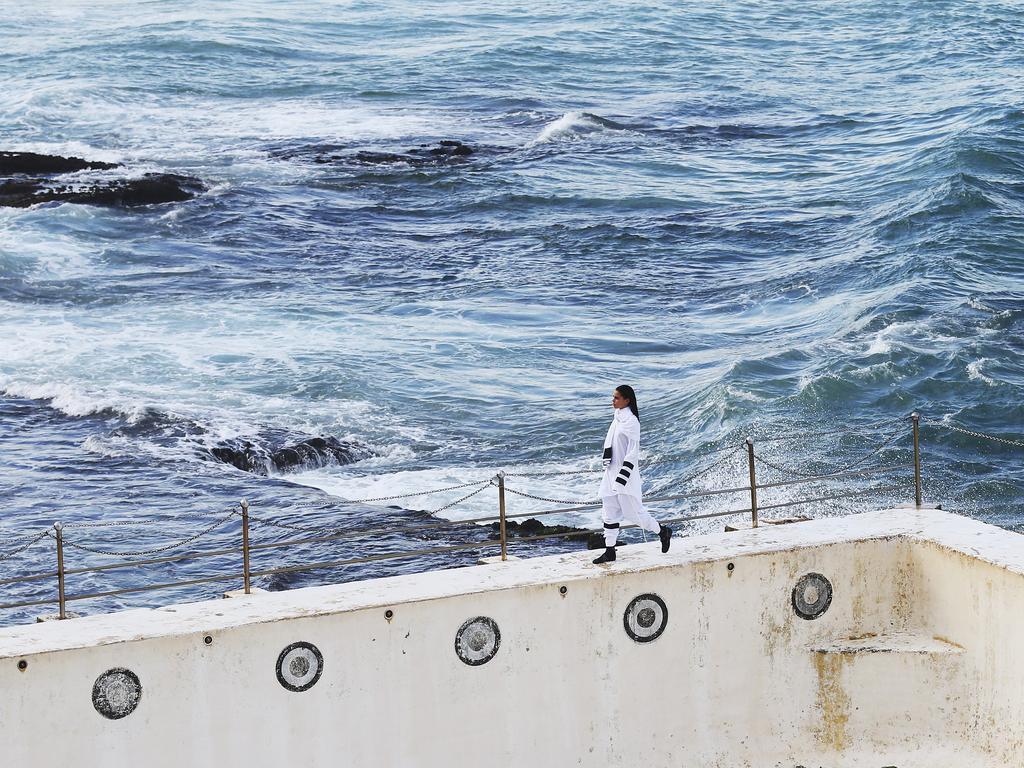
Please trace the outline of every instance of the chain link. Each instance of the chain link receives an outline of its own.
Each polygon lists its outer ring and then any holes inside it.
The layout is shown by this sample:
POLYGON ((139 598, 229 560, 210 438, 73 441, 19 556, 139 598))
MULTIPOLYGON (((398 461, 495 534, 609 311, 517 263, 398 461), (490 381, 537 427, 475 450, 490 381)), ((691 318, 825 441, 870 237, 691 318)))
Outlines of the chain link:
MULTIPOLYGON (((505 477, 528 478, 540 478, 602 473, 606 470, 602 467, 577 470, 527 473, 506 473, 505 477)), ((693 457, 680 455, 643 462, 645 467, 660 466, 690 461, 693 457)), ((705 450, 700 459, 714 454, 726 452, 732 453, 743 447, 742 443, 705 450)))
POLYGON ((591 469, 586 469, 571 471, 537 472, 535 473, 505 473, 505 477, 530 478, 540 478, 553 477, 570 476, 599 473, 604 471, 603 468, 595 468, 591 469))
MULTIPOLYGON (((590 506, 602 503, 599 499, 582 501, 551 498, 516 490, 506 485, 505 490, 518 496, 547 503, 578 506, 590 506)), ((714 462, 695 473, 677 482, 681 484, 690 483, 733 459, 735 454, 744 446, 732 446, 729 454, 714 462)))
POLYGON ((745 446, 741 444, 737 446, 733 446, 731 452, 725 456, 709 465, 703 469, 677 482, 684 484, 690 483, 699 478, 709 473, 713 470, 727 463, 734 458, 735 454, 742 450, 745 446))
POLYGON ((489 480, 482 481, 477 480, 462 484, 423 491, 378 497, 358 499, 345 499, 342 503, 351 504, 366 504, 432 495, 467 488, 478 485, 482 482, 486 484, 489 480))
POLYGON ((138 527, 154 525, 162 525, 180 520, 208 520, 211 513, 202 514, 185 513, 166 517, 151 518, 136 520, 101 521, 91 522, 71 522, 62 525, 65 530, 70 528, 83 529, 97 529, 115 527, 138 527))
POLYGON ((831 474, 839 474, 851 470, 867 461, 879 453, 901 435, 904 431, 898 430, 871 451, 855 461, 842 467, 834 468, 824 474, 820 472, 808 473, 771 462, 756 454, 754 456, 755 460, 772 469, 795 477, 808 478, 817 478, 826 477, 831 474))
POLYGON ((479 488, 454 501, 439 508, 430 513, 430 514, 435 516, 475 496, 495 484, 493 479, 489 479, 479 488))
POLYGON ((506 485, 505 490, 510 493, 522 497, 547 503, 566 505, 574 505, 579 506, 600 504, 601 500, 592 500, 584 501, 559 499, 544 497, 513 489, 506 485))
POLYGON ((27 537, 27 542, 21 546, 4 554, 0 555, 0 563, 12 558, 31 547, 39 541, 49 535, 49 530, 47 529, 31 536, 27 537))
POLYGON ((926 423, 948 429, 971 436, 1001 443, 1017 447, 1024 447, 1024 442, 1012 440, 980 432, 970 430, 951 424, 929 420, 924 423, 926 423))
MULTIPOLYGON (((250 513, 248 517, 251 523, 311 535, 331 535, 346 530, 346 526, 320 527, 309 527, 290 524, 255 516, 250 513)), ((452 490, 456 488, 464 488, 470 485, 479 485, 480 487, 452 502, 428 514, 435 515, 448 509, 476 495, 495 483, 492 478, 484 481, 448 488, 443 490, 452 490)))
POLYGON ((127 558, 138 557, 156 554, 178 548, 191 543, 211 532, 225 523, 233 517, 240 514, 237 509, 233 509, 210 526, 183 540, 148 550, 130 551, 108 551, 71 541, 64 537, 62 542, 68 546, 94 554, 107 556, 127 558))

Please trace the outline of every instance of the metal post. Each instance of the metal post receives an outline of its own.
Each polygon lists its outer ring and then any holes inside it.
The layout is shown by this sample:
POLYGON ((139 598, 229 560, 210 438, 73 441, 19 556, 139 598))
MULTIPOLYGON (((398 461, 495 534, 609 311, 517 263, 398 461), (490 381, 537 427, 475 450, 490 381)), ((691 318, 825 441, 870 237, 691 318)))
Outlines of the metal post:
POLYGON ((751 511, 752 523, 753 528, 758 528, 758 520, 756 486, 754 451, 754 443, 751 438, 747 438, 746 442, 748 457, 748 462, 750 486, 751 511))
POLYGON ((913 432, 914 465, 915 481, 915 500, 917 508, 922 506, 922 488, 920 458, 919 429, 920 415, 915 411, 911 416, 913 432))
POLYGON ((242 514, 243 559, 243 578, 244 592, 246 595, 251 594, 250 589, 250 571, 249 524, 249 504, 244 498, 240 503, 242 514))
POLYGON ((58 618, 62 620, 67 618, 66 613, 65 586, 65 574, 63 562, 63 549, 62 526, 61 522, 56 522, 53 526, 55 533, 57 560, 58 593, 59 611, 58 618))
POLYGON ((506 505, 504 479, 506 474, 500 470, 497 475, 499 510, 499 532, 501 551, 501 560, 506 562, 507 556, 506 516, 506 505))

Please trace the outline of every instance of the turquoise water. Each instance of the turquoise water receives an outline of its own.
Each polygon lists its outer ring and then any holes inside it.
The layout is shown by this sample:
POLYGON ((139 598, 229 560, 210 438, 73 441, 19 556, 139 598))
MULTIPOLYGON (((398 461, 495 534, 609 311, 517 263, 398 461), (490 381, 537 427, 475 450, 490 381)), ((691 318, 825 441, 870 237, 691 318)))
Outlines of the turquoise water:
MULTIPOLYGON (((603 439, 611 387, 628 382, 639 391, 650 491, 673 493, 746 481, 742 456, 689 483, 710 450, 748 436, 814 435, 758 448, 773 463, 811 473, 854 463, 898 427, 904 434, 871 460, 888 466, 907 462, 909 424, 836 439, 832 434, 922 411, 926 499, 1012 528, 1024 521, 1024 449, 950 432, 944 422, 1024 441, 1024 104, 1024 18, 1018 3, 752 3, 551 5, 236 3, 197 8, 181 2, 41 4, 2 19, 1 148, 121 162, 127 175, 163 170, 200 177, 210 189, 192 201, 136 210, 64 205, 0 210, 0 531, 7 540, 49 524, 215 512, 245 496, 265 514, 317 525, 391 526, 409 513, 344 500, 419 491, 488 477, 497 466, 524 473, 593 467, 603 439), (215 459, 211 450, 247 441, 261 452, 320 436, 337 438, 372 456, 357 463, 245 472, 215 459), (469 155, 421 154, 443 141, 463 142, 469 155)), ((125 551, 189 535, 196 521, 179 519, 152 529, 82 529, 80 541, 125 551)), ((549 498, 586 499, 595 493, 593 475, 522 479, 517 488, 549 498)), ((913 496, 904 471, 899 490, 810 506, 811 515, 837 514, 913 496)), ((270 588, 423 567, 391 562, 385 568, 290 576, 270 588)), ((717 498, 659 506, 661 517, 726 509, 744 500, 717 498)), ((53 553, 43 545, 0 564, 0 576, 37 570, 53 553)), ((490 489, 442 513, 455 521, 495 511, 490 489)), ((77 591, 101 591, 140 581, 121 571, 78 578, 77 591)), ((161 593, 93 602, 87 611, 166 601, 161 593)), ((185 579, 212 567, 178 563, 152 579, 185 579)), ((402 501, 402 508, 435 510, 459 493, 402 501)), ((5 587, 18 599, 47 597, 52 585, 5 587)), ((353 544, 355 555, 409 543, 395 538, 353 544)), ((800 499, 799 487, 776 492, 766 503, 800 499)), ((233 527, 210 536, 221 545, 238 537, 233 527)), ((580 525, 597 519, 583 512, 559 518, 580 525)), ((546 507, 518 496, 514 512, 546 507)), ((295 561, 269 554, 264 567, 295 561)), ((102 561, 77 550, 75 564, 102 561)))

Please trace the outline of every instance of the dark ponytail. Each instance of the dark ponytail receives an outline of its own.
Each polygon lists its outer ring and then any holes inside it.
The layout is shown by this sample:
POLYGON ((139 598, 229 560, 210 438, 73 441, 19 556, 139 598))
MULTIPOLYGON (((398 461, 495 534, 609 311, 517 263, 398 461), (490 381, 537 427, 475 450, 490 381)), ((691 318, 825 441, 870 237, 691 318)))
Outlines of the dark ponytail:
POLYGON ((639 412, 636 400, 636 396, 633 388, 627 385, 621 385, 616 387, 616 391, 623 397, 629 399, 629 408, 635 417, 639 420, 639 412))

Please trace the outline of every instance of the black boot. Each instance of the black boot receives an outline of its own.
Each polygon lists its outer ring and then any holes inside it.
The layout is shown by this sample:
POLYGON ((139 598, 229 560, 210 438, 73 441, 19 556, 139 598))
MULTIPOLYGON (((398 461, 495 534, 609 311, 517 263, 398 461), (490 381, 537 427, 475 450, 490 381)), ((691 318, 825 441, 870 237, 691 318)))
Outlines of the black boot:
POLYGON ((616 549, 613 545, 612 547, 605 547, 605 553, 592 561, 596 564, 600 564, 612 562, 616 561, 616 549))
POLYGON ((658 535, 661 542, 662 553, 667 553, 670 547, 672 531, 670 527, 663 525, 662 524, 658 535))

